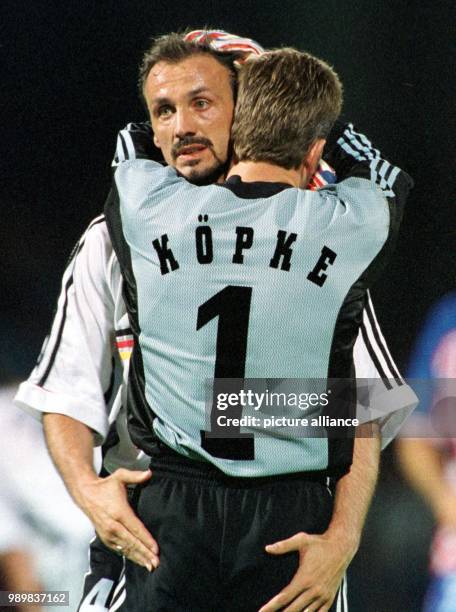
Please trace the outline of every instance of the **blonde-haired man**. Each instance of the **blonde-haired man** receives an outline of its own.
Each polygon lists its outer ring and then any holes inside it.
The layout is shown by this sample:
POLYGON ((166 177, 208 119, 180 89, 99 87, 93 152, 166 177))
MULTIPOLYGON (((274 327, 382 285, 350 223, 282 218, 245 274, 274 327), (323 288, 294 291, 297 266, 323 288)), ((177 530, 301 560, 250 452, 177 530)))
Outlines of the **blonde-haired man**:
MULTIPOLYGON (((131 439, 151 458, 152 479, 139 489, 135 504, 138 515, 160 544, 160 563, 153 573, 126 561, 127 598, 122 610, 258 610, 331 610, 342 605, 344 590, 339 584, 356 549, 376 477, 380 444, 378 437, 352 439, 344 429, 323 425, 316 436, 301 437, 286 428, 264 430, 264 420, 241 429, 239 408, 225 412, 231 423, 223 437, 215 400, 206 416, 205 379, 214 379, 214 401, 228 379, 349 379, 353 374, 353 349, 370 283, 384 264, 410 185, 409 177, 382 159, 367 139, 348 126, 332 134, 332 161, 342 181, 316 193, 303 190, 321 158, 325 141, 341 108, 341 86, 335 73, 324 62, 308 54, 286 49, 267 53, 240 68, 239 92, 232 132, 234 161, 225 184, 202 187, 191 185, 171 169, 141 158, 120 164, 115 173, 114 189, 106 208, 108 226, 124 279, 124 292, 135 342, 130 372, 129 410, 131 439), (325 556, 341 546, 345 552, 340 565, 325 576, 325 556), (318 576, 308 576, 306 565, 313 567, 318 576), (342 493, 357 489, 357 499, 342 493), (333 505, 332 486, 338 492, 333 505), (356 469, 349 471, 355 455, 356 469)), ((158 62, 149 72, 157 90, 168 88, 172 96, 157 96, 151 111, 157 145, 172 142, 179 123, 174 102, 181 97, 187 76, 180 63, 158 62)), ((350 420, 354 397, 350 386, 344 402, 326 401, 317 411, 325 424, 334 415, 350 420)), ((202 146, 189 143, 182 150, 185 164, 199 160, 202 146)))
POLYGON ((302 163, 304 155, 318 142, 318 162, 321 157, 321 141, 327 137, 341 110, 342 104, 342 86, 337 75, 327 63, 309 54, 287 48, 266 53, 243 66, 238 75, 238 95, 234 122, 231 133, 236 161, 264 161, 289 169, 296 168, 302 163))

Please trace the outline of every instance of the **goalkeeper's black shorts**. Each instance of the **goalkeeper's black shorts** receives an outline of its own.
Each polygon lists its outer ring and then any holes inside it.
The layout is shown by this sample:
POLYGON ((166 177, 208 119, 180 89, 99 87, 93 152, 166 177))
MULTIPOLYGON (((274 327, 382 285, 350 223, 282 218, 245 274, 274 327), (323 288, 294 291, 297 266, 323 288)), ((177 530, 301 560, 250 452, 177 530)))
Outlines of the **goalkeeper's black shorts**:
MULTIPOLYGON (((261 478, 229 478, 209 464, 184 458, 174 453, 151 459, 153 476, 148 483, 138 487, 134 507, 140 518, 157 541, 160 549, 160 566, 152 573, 133 563, 126 561, 126 600, 118 612, 255 612, 290 582, 298 566, 298 553, 274 556, 265 552, 265 545, 288 538, 301 531, 317 535, 327 529, 333 510, 333 495, 325 476, 300 474, 261 478)), ((347 610, 346 606, 336 605, 337 599, 331 610, 347 610)))

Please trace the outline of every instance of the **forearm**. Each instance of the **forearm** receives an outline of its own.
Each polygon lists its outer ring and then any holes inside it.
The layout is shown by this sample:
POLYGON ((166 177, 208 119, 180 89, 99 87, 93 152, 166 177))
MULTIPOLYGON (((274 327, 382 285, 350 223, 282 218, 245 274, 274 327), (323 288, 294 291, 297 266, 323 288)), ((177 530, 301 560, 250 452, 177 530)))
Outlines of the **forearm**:
POLYGON ((98 478, 93 466, 93 435, 91 430, 83 423, 65 415, 53 413, 47 413, 43 416, 44 430, 47 444, 51 457, 69 492, 82 511, 86 511, 82 489, 85 483, 92 482, 98 478))
POLYGON ((357 436, 354 442, 354 452, 352 465, 349 473, 339 480, 336 487, 333 515, 328 529, 326 533, 330 536, 334 536, 338 541, 342 540, 351 549, 353 557, 359 546, 361 535, 375 488, 378 475, 381 443, 378 428, 373 429, 372 423, 357 427, 357 436))
POLYGON ((46 440, 52 458, 65 483, 68 490, 77 504, 89 517, 102 541, 108 546, 122 551, 124 555, 133 561, 151 570, 158 565, 158 548, 156 542, 132 510, 127 499, 127 485, 143 484, 152 476, 149 470, 144 472, 119 469, 107 478, 98 477, 93 467, 93 435, 91 430, 83 423, 61 414, 47 413, 43 417, 46 440))
MULTIPOLYGON (((322 535, 313 535, 303 532, 295 534, 285 540, 266 546, 266 552, 276 555, 299 551, 299 567, 292 581, 277 595, 261 608, 260 612, 271 612, 284 609, 289 602, 299 603, 299 610, 310 609, 306 607, 312 604, 312 610, 328 610, 333 602, 347 568, 358 548, 362 530, 377 479, 380 450, 380 439, 377 427, 369 423, 358 427, 355 441, 353 462, 350 472, 337 482, 332 520, 328 528, 322 535)), ((290 606, 285 609, 297 610, 297 606, 290 606)))

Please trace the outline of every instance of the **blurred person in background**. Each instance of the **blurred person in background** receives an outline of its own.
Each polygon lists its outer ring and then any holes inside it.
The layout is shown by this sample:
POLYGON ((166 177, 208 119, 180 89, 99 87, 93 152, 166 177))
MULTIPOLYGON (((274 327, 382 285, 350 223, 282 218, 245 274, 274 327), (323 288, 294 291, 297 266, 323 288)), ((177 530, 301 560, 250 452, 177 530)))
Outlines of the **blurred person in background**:
MULTIPOLYGON (((39 592, 44 590, 69 591, 69 612, 75 612, 82 589, 82 576, 87 567, 87 546, 93 532, 90 522, 72 501, 51 461, 45 444, 42 426, 39 422, 14 406, 13 399, 18 384, 12 381, 0 388, 0 399, 2 442, 0 446, 0 480, 2 484, 0 496, 0 580, 2 589, 12 591, 39 592)), ((30 604, 16 608, 22 612, 43 612, 54 609, 30 604)))
MULTIPOLYGON (((32 556, 28 550, 28 547, 21 536, 21 530, 17 528, 17 517, 9 513, 8 503, 4 503, 3 498, 0 498, 0 518, 2 522, 3 528, 0 533, 0 590, 13 591, 13 592, 32 591, 39 592, 43 590, 43 586, 39 580, 37 575, 32 556)), ((42 612, 43 608, 39 605, 33 605, 24 603, 11 609, 20 612, 42 612)))
POLYGON ((456 292, 443 297, 431 310, 418 337, 411 360, 408 374, 411 379, 416 379, 420 404, 405 430, 405 436, 397 444, 399 460, 406 477, 417 492, 421 494, 432 510, 436 523, 436 527, 430 554, 430 568, 431 578, 423 609, 426 612, 454 612, 456 608, 456 398, 455 386, 456 374, 456 292))

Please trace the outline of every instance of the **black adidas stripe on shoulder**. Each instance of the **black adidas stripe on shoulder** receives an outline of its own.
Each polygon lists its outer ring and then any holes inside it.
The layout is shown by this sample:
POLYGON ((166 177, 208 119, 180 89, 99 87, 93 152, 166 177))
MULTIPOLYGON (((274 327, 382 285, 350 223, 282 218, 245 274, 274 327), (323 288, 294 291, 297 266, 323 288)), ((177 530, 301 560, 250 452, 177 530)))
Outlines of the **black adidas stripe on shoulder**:
POLYGON ((150 122, 142 122, 140 123, 130 123, 123 129, 119 131, 117 138, 116 149, 112 165, 114 167, 124 162, 139 159, 147 159, 156 161, 162 163, 163 159, 162 153, 155 145, 153 139, 153 132, 150 122))
POLYGON ((394 361, 389 351, 380 329, 375 313, 369 292, 368 293, 363 314, 363 320, 361 326, 361 331, 365 345, 376 368, 387 389, 392 389, 394 385, 403 386, 404 382, 394 361))
POLYGON ((382 158, 378 149, 375 149, 369 139, 364 135, 355 130, 353 125, 350 122, 337 142, 340 147, 347 153, 359 161, 368 161, 372 180, 381 188, 385 196, 394 196, 393 187, 397 177, 400 172, 400 169, 382 158))
POLYGON ((51 352, 48 363, 43 374, 38 382, 38 386, 43 387, 52 369, 61 341, 66 320, 68 303, 68 292, 73 283, 73 273, 74 263, 78 254, 84 246, 88 232, 95 226, 105 221, 105 216, 102 214, 94 219, 89 225, 87 229, 72 251, 66 266, 62 281, 62 289, 57 304, 59 304, 62 293, 64 294, 64 300, 60 307, 58 305, 54 313, 53 320, 46 349, 46 353, 51 352), (58 325, 57 332, 53 334, 54 327, 59 316, 60 320, 58 325))

